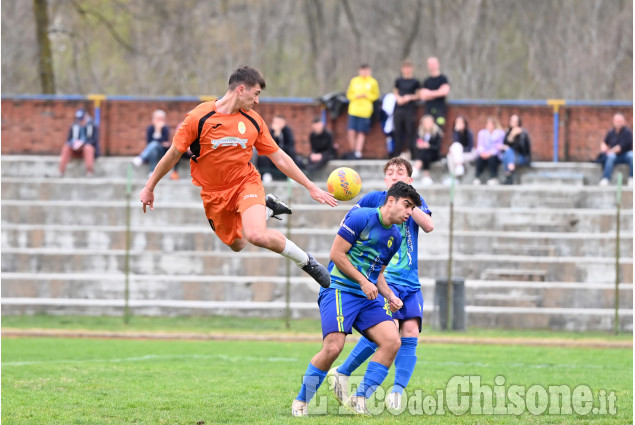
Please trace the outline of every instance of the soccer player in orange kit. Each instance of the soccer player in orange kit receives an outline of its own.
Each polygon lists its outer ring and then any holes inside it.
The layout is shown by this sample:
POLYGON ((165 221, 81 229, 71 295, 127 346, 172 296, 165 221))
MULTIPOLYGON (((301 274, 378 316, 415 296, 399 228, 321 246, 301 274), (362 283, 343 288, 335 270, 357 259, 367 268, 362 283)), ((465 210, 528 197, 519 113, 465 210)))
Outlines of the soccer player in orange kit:
POLYGON ((201 187, 201 196, 209 223, 219 238, 234 251, 239 252, 248 243, 271 250, 291 259, 323 287, 330 287, 330 276, 326 268, 277 230, 267 228, 265 219, 280 214, 288 214, 292 211, 274 195, 265 195, 260 175, 250 161, 254 146, 260 155, 265 155, 286 175, 306 188, 313 199, 320 203, 334 206, 338 204, 331 194, 319 188, 303 174, 290 157, 280 149, 272 138, 262 117, 251 108, 258 103, 261 90, 265 89, 265 79, 259 71, 246 65, 235 70, 230 77, 228 91, 221 99, 201 104, 188 113, 183 123, 174 136, 172 145, 157 166, 139 195, 145 214, 147 206, 153 209, 155 186, 174 166, 189 147, 194 156, 190 159, 193 184, 201 187))

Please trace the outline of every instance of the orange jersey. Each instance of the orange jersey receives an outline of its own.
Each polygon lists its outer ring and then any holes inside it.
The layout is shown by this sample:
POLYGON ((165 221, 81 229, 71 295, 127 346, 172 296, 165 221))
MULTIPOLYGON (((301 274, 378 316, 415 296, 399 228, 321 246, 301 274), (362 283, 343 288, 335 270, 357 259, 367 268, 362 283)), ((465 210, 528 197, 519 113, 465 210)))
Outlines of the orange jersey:
POLYGON ((184 153, 189 147, 195 156, 191 161, 191 172, 193 184, 205 188, 212 188, 240 183, 251 173, 257 172, 255 168, 250 162, 254 146, 259 155, 268 155, 276 152, 279 148, 272 138, 264 121, 260 115, 252 110, 246 112, 242 110, 234 114, 224 114, 216 110, 216 101, 201 103, 188 113, 184 121, 174 136, 173 143, 178 150, 184 153))

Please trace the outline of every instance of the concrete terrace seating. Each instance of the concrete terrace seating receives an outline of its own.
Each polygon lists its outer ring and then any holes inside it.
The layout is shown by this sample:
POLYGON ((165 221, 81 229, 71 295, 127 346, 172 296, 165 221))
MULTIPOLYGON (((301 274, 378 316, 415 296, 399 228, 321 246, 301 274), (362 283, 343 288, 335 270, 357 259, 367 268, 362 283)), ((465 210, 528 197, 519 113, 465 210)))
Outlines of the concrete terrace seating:
MULTIPOLYGON (((472 187, 473 167, 468 167, 467 184, 457 185, 455 200, 453 275, 465 277, 468 326, 568 329, 612 329, 614 312, 615 254, 615 187, 595 186, 601 175, 596 163, 537 163, 519 172, 520 185, 472 187)), ((57 156, 2 156, 2 313, 120 314, 123 308, 126 252, 126 179, 131 157, 99 157, 93 179, 83 177, 82 162, 72 161, 65 178, 57 178, 57 156)), ((283 316, 287 261, 275 254, 251 247, 238 254, 225 247, 212 233, 202 211, 197 188, 191 184, 184 169, 178 181, 163 180, 156 190, 155 210, 144 215, 136 197, 147 176, 147 168, 133 169, 130 269, 131 306, 135 314, 237 314, 259 317, 283 316)), ((273 220, 268 223, 286 233, 287 219, 291 220, 291 238, 325 264, 339 222, 353 202, 343 203, 333 209, 313 203, 305 190, 294 183, 274 182, 265 189, 291 201, 294 214, 280 222, 273 220)), ((436 228, 430 235, 420 234, 419 255, 426 321, 431 319, 435 278, 446 276, 448 255, 449 192, 445 164, 436 163, 431 172, 436 184, 426 187, 414 183, 431 207, 436 228)), ((632 188, 626 186, 622 195, 620 281, 620 327, 632 331, 633 240, 632 188)), ((290 281, 292 317, 318 317, 316 301, 319 286, 292 264, 290 281)), ((334 161, 313 178, 323 186, 329 171, 341 165, 355 168, 363 178, 363 192, 383 189, 382 160, 334 161)))

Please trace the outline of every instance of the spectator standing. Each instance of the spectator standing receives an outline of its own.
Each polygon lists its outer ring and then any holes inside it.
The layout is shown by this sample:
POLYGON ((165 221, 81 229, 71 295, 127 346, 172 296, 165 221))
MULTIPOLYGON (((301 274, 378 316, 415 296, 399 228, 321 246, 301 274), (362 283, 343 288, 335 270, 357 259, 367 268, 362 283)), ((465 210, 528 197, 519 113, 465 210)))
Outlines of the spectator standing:
POLYGON ((513 174, 517 166, 526 166, 530 164, 531 160, 531 152, 530 139, 528 133, 522 126, 521 118, 516 113, 510 116, 508 128, 505 135, 504 142, 502 146, 503 153, 502 158, 504 172, 506 177, 505 184, 513 184, 513 174))
POLYGON ((306 171, 312 171, 322 167, 328 163, 332 159, 336 157, 332 134, 326 129, 321 117, 318 116, 313 119, 311 126, 311 132, 309 136, 309 139, 311 147, 311 152, 308 158, 308 163, 306 167, 306 171))
POLYGON ((419 99, 417 94, 420 87, 419 81, 413 77, 413 67, 412 63, 408 61, 404 61, 401 66, 401 76, 395 82, 393 92, 396 98, 396 102, 393 119, 394 131, 392 157, 400 156, 405 146, 411 149, 415 141, 416 123, 416 101, 419 99))
POLYGON ((626 127, 625 116, 621 113, 616 113, 613 117, 613 127, 607 134, 600 147, 600 154, 597 161, 602 164, 603 170, 603 176, 600 182, 600 186, 607 186, 611 180, 614 167, 617 164, 625 164, 629 165, 630 169, 628 184, 632 186, 633 168, 633 153, 632 151, 633 137, 632 131, 626 127))
POLYGON ((60 160, 59 169, 60 176, 64 176, 69 161, 74 157, 83 158, 87 177, 92 177, 94 173, 94 165, 95 159, 98 154, 98 147, 97 143, 98 131, 91 118, 83 109, 78 109, 75 114, 75 118, 69 129, 68 138, 62 149, 60 160))
POLYGON ((465 174, 465 164, 473 161, 476 157, 476 152, 474 148, 474 144, 473 133, 469 128, 467 120, 464 116, 460 115, 455 118, 453 125, 453 133, 452 140, 447 157, 447 163, 450 174, 460 177, 465 174))
MULTIPOLYGON (((287 124, 286 118, 283 115, 277 114, 273 118, 269 128, 271 136, 278 146, 298 165, 299 161, 297 159, 295 147, 295 138, 292 130, 287 124)), ((270 159, 265 156, 260 156, 257 161, 259 171, 262 175, 262 179, 263 183, 269 183, 274 179, 278 180, 287 178, 273 163, 270 159)))
POLYGON ((486 127, 479 131, 477 138, 476 177, 473 184, 477 185, 481 183, 480 176, 486 165, 488 168, 490 177, 486 184, 490 185, 495 185, 499 184, 498 177, 498 168, 500 161, 499 157, 501 153, 505 133, 502 129, 498 120, 494 117, 488 117, 486 123, 486 127))
POLYGON ((350 150, 355 159, 361 159, 366 136, 370 130, 371 118, 373 111, 373 104, 380 96, 379 86, 377 80, 373 78, 371 69, 368 64, 362 64, 358 71, 359 75, 350 80, 346 95, 349 101, 348 114, 349 115, 347 136, 350 150))
POLYGON ((436 124, 443 128, 446 122, 446 114, 447 110, 446 103, 446 98, 450 91, 450 85, 447 77, 441 73, 439 61, 436 57, 428 57, 427 64, 429 75, 422 83, 422 87, 419 92, 419 98, 425 102, 424 114, 428 114, 434 116, 436 124))
POLYGON ((147 162, 149 166, 149 175, 151 175, 158 163, 165 154, 171 145, 169 137, 169 129, 166 123, 166 114, 163 110, 157 109, 152 113, 152 123, 146 128, 146 146, 139 156, 133 158, 133 164, 138 167, 147 162))
POLYGON ((423 177, 422 184, 426 186, 433 183, 429 171, 431 163, 438 160, 443 134, 442 129, 436 124, 433 115, 425 115, 421 118, 418 133, 418 137, 415 144, 413 155, 415 159, 413 170, 413 177, 419 176, 420 170, 423 169, 423 177))

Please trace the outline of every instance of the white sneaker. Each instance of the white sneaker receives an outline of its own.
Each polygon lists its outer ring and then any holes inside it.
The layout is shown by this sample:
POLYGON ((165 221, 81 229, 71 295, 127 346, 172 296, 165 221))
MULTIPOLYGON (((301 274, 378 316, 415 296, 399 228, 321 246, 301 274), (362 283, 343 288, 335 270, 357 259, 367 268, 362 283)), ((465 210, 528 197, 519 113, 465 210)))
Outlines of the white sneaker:
POLYGON ((345 405, 354 413, 358 415, 362 415, 369 416, 370 414, 366 406, 366 398, 359 396, 351 396, 347 403, 345 405))
POLYGON ((416 168, 413 168, 412 175, 410 176, 414 179, 418 178, 420 174, 420 170, 416 168))
POLYGON ((308 416, 308 404, 307 402, 294 399, 292 403, 291 410, 292 417, 293 416, 308 416))
POLYGON ((396 392, 392 392, 394 393, 391 393, 386 397, 385 402, 386 407, 390 410, 399 410, 401 409, 402 401, 402 394, 396 392))
POLYGON ((455 175, 458 176, 463 176, 465 172, 465 169, 463 165, 458 165, 455 169, 455 175))
POLYGON ((475 178, 474 182, 473 180, 473 185, 478 186, 479 184, 480 186, 482 182, 481 181, 479 178, 475 178))
POLYGON ((137 167, 141 166, 143 164, 143 160, 140 156, 136 156, 132 161, 133 165, 137 167))
POLYGON ((492 178, 488 180, 487 181, 487 185, 493 186, 495 185, 499 185, 500 183, 498 179, 496 178, 492 178))
POLYGON ((433 180, 429 177, 427 176, 422 179, 422 185, 425 186, 429 186, 433 184, 433 180))
POLYGON ((608 186, 609 184, 609 180, 605 178, 602 178, 599 183, 599 186, 608 186))
POLYGON ((335 396, 337 400, 340 404, 344 405, 348 397, 348 382, 349 376, 337 372, 337 366, 328 371, 327 378, 330 386, 333 390, 335 396))
POLYGON ((262 183, 265 184, 271 183, 273 180, 273 178, 271 174, 269 173, 264 173, 262 176, 262 183))

